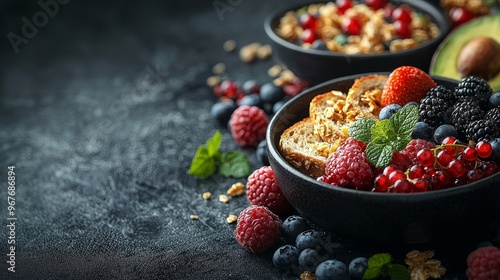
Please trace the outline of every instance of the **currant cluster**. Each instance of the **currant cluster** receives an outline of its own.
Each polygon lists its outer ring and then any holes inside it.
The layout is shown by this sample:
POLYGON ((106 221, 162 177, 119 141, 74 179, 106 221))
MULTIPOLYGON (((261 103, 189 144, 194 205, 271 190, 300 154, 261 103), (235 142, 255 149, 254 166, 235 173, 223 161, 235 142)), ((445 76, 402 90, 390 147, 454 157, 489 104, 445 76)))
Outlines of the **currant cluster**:
POLYGON ((493 152, 492 145, 486 141, 481 141, 477 143, 461 143, 454 137, 446 137, 439 146, 438 144, 433 148, 424 148, 418 151, 412 165, 405 170, 401 170, 395 165, 390 165, 384 168, 382 172, 375 177, 375 183, 372 192, 384 192, 407 193, 425 192, 435 190, 445 189, 473 182, 491 175, 499 171, 500 168, 496 162, 489 159, 493 152))

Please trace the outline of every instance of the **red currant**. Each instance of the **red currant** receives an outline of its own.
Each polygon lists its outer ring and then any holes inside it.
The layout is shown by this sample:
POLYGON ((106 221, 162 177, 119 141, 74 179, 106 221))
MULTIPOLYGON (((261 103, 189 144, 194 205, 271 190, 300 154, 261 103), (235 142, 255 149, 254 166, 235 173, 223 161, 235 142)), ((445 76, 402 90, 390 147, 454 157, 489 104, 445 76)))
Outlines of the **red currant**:
POLYGON ((391 172, 388 177, 391 184, 395 184, 395 182, 401 179, 405 179, 406 177, 405 173, 403 171, 399 170, 394 170, 396 171, 391 172))
POLYGON ((392 17, 393 10, 395 9, 395 5, 391 3, 388 3, 384 8, 384 17, 387 19, 391 19, 392 17))
POLYGON ((396 8, 395 8, 392 13, 392 17, 393 21, 401 21, 410 24, 412 20, 411 11, 408 7, 400 6, 396 8))
POLYGON ((345 11, 353 7, 354 5, 352 1, 350 0, 337 0, 336 2, 338 10, 338 13, 342 15, 343 13, 344 15, 345 11))
POLYGON ((386 166, 383 170, 383 174, 387 176, 389 176, 393 171, 398 170, 396 166, 392 165, 390 165, 386 166))
POLYGON ((421 149, 417 154, 417 163, 425 167, 428 167, 433 165, 434 163, 434 154, 432 150, 425 148, 423 149, 421 149))
POLYGON ((442 166, 446 167, 454 158, 454 153, 443 149, 439 151, 436 157, 439 164, 442 166))
POLYGON ((463 158, 468 161, 475 161, 477 158, 478 154, 477 150, 473 147, 468 146, 470 147, 465 148, 463 152, 463 158))
POLYGON ((399 20, 398 20, 393 23, 395 32, 395 34, 401 38, 406 39, 410 38, 412 37, 412 33, 413 31, 410 23, 407 23, 403 21, 399 20))
POLYGON ((423 167, 419 165, 414 165, 409 168, 408 176, 410 179, 414 179, 421 178, 425 173, 424 167, 423 167))
POLYGON ((486 158, 490 157, 493 151, 492 147, 490 143, 485 141, 479 141, 476 145, 477 152, 478 156, 485 159, 486 158))
POLYGON ((454 177, 457 178, 461 177, 466 171, 467 170, 465 166, 462 161, 458 160, 455 159, 449 163, 447 167, 454 177))
POLYGON ((451 8, 448 15, 452 23, 452 28, 454 28, 474 18, 474 15, 467 10, 463 8, 459 7, 454 7, 452 8, 451 8))
POLYGON ((387 1, 385 0, 365 0, 366 5, 373 9, 374 10, 376 10, 384 8, 387 3, 387 1))
POLYGON ((419 178, 415 180, 414 185, 413 191, 416 192, 427 192, 429 189, 429 185, 428 181, 422 178, 419 178))
POLYGON ((480 167, 483 171, 486 176, 489 176, 498 172, 500 168, 499 167, 494 161, 481 161, 480 167))
POLYGON ((308 29, 315 30, 316 28, 316 18, 312 15, 306 12, 307 13, 303 13, 299 18, 299 21, 302 28, 304 29, 308 29))
POLYGON ((467 182, 470 183, 481 179, 485 177, 485 176, 484 172, 480 169, 475 169, 473 170, 469 170, 466 175, 467 177, 467 182))
POLYGON ((434 176, 437 180, 436 188, 438 189, 442 189, 450 187, 453 185, 453 178, 449 171, 443 170, 437 170, 434 176))
POLYGON ((318 38, 316 32, 310 29, 306 29, 302 31, 301 37, 303 42, 306 43, 311 44, 318 38))
POLYGON ((221 93, 223 97, 232 98, 236 98, 240 90, 236 82, 229 80, 224 80, 220 85, 220 92, 218 93, 221 93))
POLYGON ((413 184, 405 178, 404 178, 396 181, 394 185, 394 192, 399 193, 411 193, 413 190, 413 184))
POLYGON ((375 179, 374 191, 379 192, 388 192, 388 190, 391 184, 390 183, 389 179, 386 175, 382 174, 379 174, 375 179))
POLYGON ((357 35, 361 34, 362 24, 360 20, 356 18, 345 18, 342 22, 342 31, 346 34, 353 35, 357 35))

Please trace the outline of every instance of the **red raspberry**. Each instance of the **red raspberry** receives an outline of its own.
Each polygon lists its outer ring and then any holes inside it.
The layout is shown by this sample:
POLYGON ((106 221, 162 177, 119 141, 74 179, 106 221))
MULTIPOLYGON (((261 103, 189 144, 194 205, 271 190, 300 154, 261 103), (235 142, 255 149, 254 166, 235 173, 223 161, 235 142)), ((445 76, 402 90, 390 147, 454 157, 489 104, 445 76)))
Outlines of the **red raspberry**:
POLYGON ((500 280, 500 249, 496 247, 492 246, 487 247, 481 247, 473 251, 468 255, 467 260, 467 269, 466 274, 469 280, 500 280))
POLYGON ((328 157, 325 169, 325 181, 341 187, 347 187, 362 190, 369 190, 373 187, 374 179, 374 173, 364 151, 366 144, 354 139, 349 139, 340 145, 338 149, 328 157))
POLYGON ((249 201, 254 205, 264 206, 270 209, 273 213, 280 214, 290 210, 292 207, 283 194, 275 178, 274 170, 269 166, 263 166, 252 173, 248 178, 246 186, 246 193, 249 201))
POLYGON ((422 139, 412 139, 407 145, 401 152, 402 154, 406 154, 408 157, 412 162, 412 164, 417 164, 416 157, 417 159, 417 154, 421 149, 425 148, 432 149, 435 147, 435 143, 433 142, 422 139))
POLYGON ((237 108, 233 113, 230 120, 231 133, 236 143, 242 147, 255 147, 265 138, 267 126, 268 126, 269 120, 265 112, 257 106, 250 106, 244 105, 237 108))
POLYGON ((235 238, 239 244, 255 253, 260 253, 267 250, 276 243, 280 241, 281 235, 280 231, 282 222, 277 215, 273 213, 267 208, 263 206, 251 205, 242 211, 238 216, 235 234, 235 238))

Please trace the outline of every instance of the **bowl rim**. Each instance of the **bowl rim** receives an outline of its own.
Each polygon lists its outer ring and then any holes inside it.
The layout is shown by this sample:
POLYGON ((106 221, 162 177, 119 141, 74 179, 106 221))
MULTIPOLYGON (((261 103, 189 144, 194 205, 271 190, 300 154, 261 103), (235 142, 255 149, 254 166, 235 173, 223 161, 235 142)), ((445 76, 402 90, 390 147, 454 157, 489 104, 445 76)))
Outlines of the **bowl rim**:
MULTIPOLYGON (((273 139, 275 137, 278 143, 280 135, 273 136, 272 133, 282 115, 299 100, 309 95, 317 95, 329 91, 323 89, 332 86, 336 83, 355 79, 363 76, 376 74, 381 75, 388 75, 390 72, 370 72, 340 77, 329 80, 309 88, 296 95, 283 105, 275 114, 271 119, 266 130, 266 136, 267 150, 269 154, 275 161, 289 172, 296 176, 301 180, 311 184, 306 187, 320 188, 325 190, 352 195, 366 195, 375 198, 381 198, 385 200, 403 201, 414 200, 425 200, 446 197, 468 192, 472 189, 477 188, 488 187, 487 184, 479 184, 483 181, 490 180, 495 177, 500 177, 500 172, 481 179, 475 182, 446 189, 415 193, 388 193, 365 191, 357 190, 338 186, 319 181, 299 171, 285 160, 282 155, 278 146, 273 139), (477 184, 477 186, 471 187, 470 184, 477 184)), ((442 77, 432 76, 437 81, 457 83, 457 80, 442 77)))
POLYGON ((439 9, 430 3, 423 1, 399 0, 389 0, 393 3, 402 4, 406 4, 425 12, 431 17, 431 21, 438 25, 441 31, 438 36, 421 44, 417 47, 392 53, 387 51, 379 53, 365 54, 347 54, 336 52, 322 50, 308 49, 302 47, 288 41, 279 36, 273 29, 273 23, 286 13, 286 12, 298 9, 309 4, 317 4, 321 3, 334 2, 334 0, 315 0, 289 6, 285 8, 280 8, 271 13, 264 21, 264 29, 269 38, 276 43, 288 49, 309 55, 324 57, 355 59, 364 59, 372 57, 391 57, 408 55, 425 48, 437 42, 441 42, 446 36, 450 30, 450 23, 448 19, 444 17, 444 14, 438 10, 439 9))

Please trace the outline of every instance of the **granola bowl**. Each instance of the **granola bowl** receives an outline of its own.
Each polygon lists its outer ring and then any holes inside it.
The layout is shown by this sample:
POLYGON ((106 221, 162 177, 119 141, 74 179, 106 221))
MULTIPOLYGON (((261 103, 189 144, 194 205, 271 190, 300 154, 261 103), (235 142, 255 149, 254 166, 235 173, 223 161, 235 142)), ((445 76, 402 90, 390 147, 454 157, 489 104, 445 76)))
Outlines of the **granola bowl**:
MULTIPOLYGON (((362 42, 358 43, 362 47, 363 51, 356 50, 356 42, 348 50, 336 51, 332 50, 335 44, 325 50, 311 47, 305 47, 297 42, 298 35, 290 35, 286 38, 285 33, 289 31, 283 31, 280 27, 283 17, 293 11, 297 11, 307 5, 331 3, 335 1, 309 1, 299 5, 290 6, 274 12, 265 20, 264 29, 272 44, 274 56, 277 62, 292 71, 295 75, 311 84, 315 84, 335 78, 360 73, 361 68, 365 72, 373 72, 390 71, 398 66, 405 65, 415 66, 421 69, 428 69, 433 55, 438 46, 450 29, 449 21, 443 12, 433 4, 423 1, 398 0, 389 2, 395 5, 407 5, 415 11, 425 15, 427 19, 438 31, 426 40, 413 47, 405 49, 406 41, 399 43, 400 47, 395 46, 396 51, 390 51, 386 41, 385 51, 381 51, 379 47, 377 52, 367 51, 366 48, 378 49, 371 38, 365 39, 361 37, 362 42)), ((317 35, 325 41, 332 42, 337 40, 325 36, 317 35)), ((374 30, 368 32, 378 32, 378 28, 370 28, 374 30)), ((364 28, 368 28, 365 23, 364 28)), ((381 42, 376 45, 380 46, 381 42)))
MULTIPOLYGON (((475 182, 446 189, 417 193, 385 193, 365 191, 344 188, 322 182, 301 172, 285 159, 279 145, 281 135, 289 127, 308 116, 309 104, 315 96, 333 90, 347 92, 356 79, 367 74, 362 74, 333 79, 308 89, 293 98, 278 111, 272 119, 268 127, 266 138, 270 163, 275 173, 276 179, 285 196, 296 210, 308 220, 325 229, 344 238, 361 242, 396 245, 451 242, 453 240, 487 240, 495 234, 500 224, 500 172, 475 182)), ((458 82, 448 79, 433 77, 437 83, 449 88, 454 88, 458 82)))

